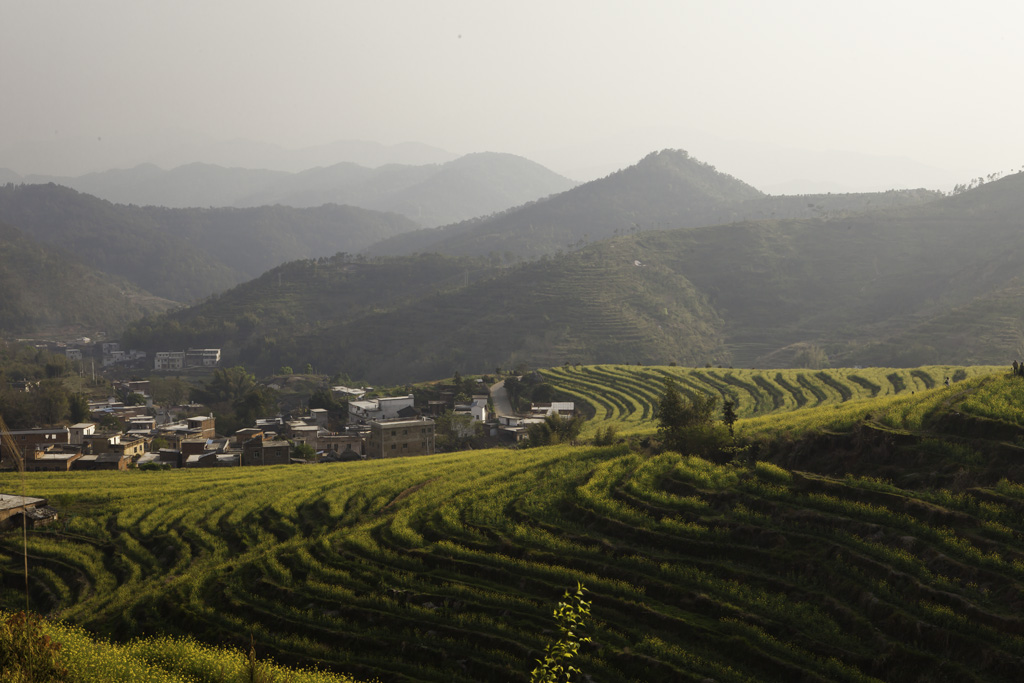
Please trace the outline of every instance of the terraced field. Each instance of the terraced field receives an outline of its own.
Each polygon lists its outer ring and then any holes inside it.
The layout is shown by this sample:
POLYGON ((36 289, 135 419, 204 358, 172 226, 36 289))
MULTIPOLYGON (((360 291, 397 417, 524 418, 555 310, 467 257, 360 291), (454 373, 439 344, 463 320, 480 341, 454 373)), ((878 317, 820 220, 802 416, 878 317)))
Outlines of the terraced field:
MULTIPOLYGON (((30 494, 48 497, 64 514, 63 527, 30 534, 31 598, 35 608, 121 640, 145 633, 191 634, 203 642, 248 647, 251 633, 257 652, 286 664, 313 665, 385 681, 524 681, 553 632, 552 607, 565 590, 582 581, 594 606, 578 666, 595 681, 1017 681, 1024 644, 1024 485, 1008 478, 958 490, 901 488, 881 479, 788 471, 767 462, 720 465, 676 453, 644 456, 622 446, 485 451, 351 464, 195 471, 26 475, 30 494)), ((941 389, 797 413, 812 423, 840 429, 847 410, 877 408, 868 418, 906 429, 935 407, 1021 432, 1023 383, 992 376, 963 382, 954 395, 941 389)), ((7 535, 0 538, 4 607, 19 607, 19 539, 7 535)), ((702 380, 728 389, 755 376, 715 374, 702 380)), ((921 447, 921 468, 937 467, 944 454, 921 447)), ((0 491, 17 486, 12 475, 2 476, 0 491)))
POLYGON ((929 366, 912 369, 869 368, 816 370, 798 370, 702 369, 667 366, 591 365, 553 368, 540 371, 543 377, 559 391, 572 396, 580 403, 589 405, 594 415, 586 431, 613 425, 621 435, 649 431, 654 427, 654 411, 663 390, 666 376, 675 379, 682 393, 691 396, 700 393, 716 395, 722 400, 734 400, 739 417, 744 418, 863 399, 914 393, 944 385, 945 377, 961 380, 1006 370, 989 366, 929 366))

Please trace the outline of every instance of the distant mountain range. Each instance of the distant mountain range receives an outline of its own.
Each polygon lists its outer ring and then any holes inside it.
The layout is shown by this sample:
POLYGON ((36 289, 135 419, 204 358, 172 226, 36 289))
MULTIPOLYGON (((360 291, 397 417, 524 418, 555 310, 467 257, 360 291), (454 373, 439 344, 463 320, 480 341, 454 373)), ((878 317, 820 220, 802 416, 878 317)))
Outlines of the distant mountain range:
MULTIPOLYGON (((1018 312, 1024 304, 1024 175, 1016 175, 949 197, 920 192, 828 198, 766 198, 736 181, 723 180, 716 193, 705 189, 707 212, 721 211, 722 187, 753 198, 739 201, 774 201, 796 213, 799 201, 814 217, 782 218, 667 230, 638 230, 512 267, 499 267, 500 259, 428 255, 290 263, 202 305, 136 326, 129 336, 137 346, 165 338, 172 331, 225 349, 228 356, 259 368, 310 363, 326 372, 342 371, 377 382, 411 380, 525 364, 539 366, 581 362, 716 364, 766 367, 794 365, 809 346, 823 350, 834 364, 915 365, 926 363, 1003 363, 1024 355, 1024 322, 1018 312), (856 214, 853 207, 889 206, 856 214), (398 291, 392 296, 381 291, 385 281, 398 291)), ((670 197, 696 191, 694 183, 679 182, 674 162, 646 168, 647 205, 671 206, 670 197)), ((632 172, 607 177, 592 201, 600 207, 616 206, 617 183, 634 184, 632 172)), ((581 197, 580 213, 596 217, 600 212, 581 197)), ((579 187, 559 197, 581 195, 579 187)))
POLYGON ((389 164, 373 168, 349 162, 314 168, 297 173, 224 167, 196 162, 166 171, 151 164, 72 177, 38 176, 21 177, 9 172, 0 181, 36 184, 54 183, 116 203, 177 208, 200 207, 251 207, 269 205, 309 208, 330 204, 344 204, 374 210, 401 214, 423 227, 433 227, 493 213, 570 189, 575 183, 524 158, 508 154, 482 153, 468 155, 440 164, 409 165, 389 164))
POLYGON ((427 251, 452 255, 497 255, 506 260, 528 259, 572 249, 617 235, 642 231, 714 225, 750 220, 832 217, 897 206, 918 205, 941 196, 937 191, 913 190, 837 195, 770 196, 692 157, 680 149, 652 153, 633 166, 565 192, 492 216, 479 218, 433 230, 422 230, 374 245, 367 252, 372 255, 400 255, 427 251))
POLYGON ((185 302, 213 294, 252 278, 285 261, 345 251, 355 252, 382 238, 411 230, 417 226, 404 217, 347 206, 330 205, 301 209, 280 206, 238 209, 173 209, 119 205, 52 184, 0 186, 0 220, 15 226, 37 241, 67 250, 81 263, 125 279, 160 297, 185 302))
MULTIPOLYGON (((414 142, 390 144, 358 140, 347 140, 293 149, 274 144, 244 139, 223 140, 185 130, 162 130, 140 135, 109 135, 102 137, 25 141, 0 150, 0 164, 23 176, 33 174, 53 174, 75 176, 112 168, 132 168, 141 164, 154 164, 163 168, 172 168, 197 162, 225 167, 275 170, 293 173, 312 168, 346 162, 374 168, 389 164, 423 165, 444 163, 455 159, 458 155, 430 145, 414 142)), ((0 179, 5 171, 0 168, 0 179)))
MULTIPOLYGON (((206 345, 223 347, 225 360, 263 371, 307 364, 383 384, 522 365, 538 366, 582 362, 714 364, 769 367, 804 363, 807 349, 822 350, 833 364, 1003 363, 1024 355, 1024 229, 1024 175, 1015 175, 949 196, 918 189, 854 195, 769 196, 677 150, 650 154, 631 168, 516 208, 432 230, 420 230, 406 217, 349 207, 290 208, 170 209, 117 205, 53 185, 0 187, 0 218, 39 242, 68 250, 65 259, 99 269, 177 301, 208 295, 206 302, 132 324, 124 342, 149 349, 206 345)), ((450 168, 481 174, 469 156, 450 168)))

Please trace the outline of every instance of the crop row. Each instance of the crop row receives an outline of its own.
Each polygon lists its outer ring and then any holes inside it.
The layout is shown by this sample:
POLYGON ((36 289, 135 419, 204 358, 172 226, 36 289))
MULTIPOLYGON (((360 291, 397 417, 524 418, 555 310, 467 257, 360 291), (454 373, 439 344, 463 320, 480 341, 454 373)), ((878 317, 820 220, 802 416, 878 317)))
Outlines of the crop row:
MULTIPOLYGON (((550 610, 565 589, 583 581, 594 607, 586 628, 594 643, 584 648, 578 666, 595 680, 953 680, 1012 680, 1024 651, 1024 624, 1013 607, 1024 599, 1024 496, 1015 483, 957 493, 903 491, 886 482, 858 478, 835 479, 790 472, 766 463, 727 466, 670 453, 644 458, 619 447, 491 451, 361 463, 251 470, 69 475, 26 474, 31 493, 47 497, 68 516, 63 526, 30 534, 31 598, 36 608, 119 640, 145 633, 187 634, 207 643, 257 649, 288 665, 317 666, 367 679, 438 681, 524 680, 546 642, 555 637, 550 610)), ((18 586, 21 557, 16 537, 0 537, 0 568, 7 586, 18 586)), ((17 591, 6 590, 7 608, 18 607, 17 591)), ((722 372, 705 378, 735 388, 722 372)), ((16 483, 5 474, 0 488, 16 483)))
POLYGON ((738 417, 746 418, 865 399, 914 394, 945 385, 946 378, 957 378, 952 386, 965 379, 992 373, 996 369, 986 366, 956 368, 949 366, 931 366, 913 369, 869 368, 817 370, 766 370, 605 365, 577 366, 565 365, 540 371, 544 378, 560 392, 590 406, 595 418, 588 425, 589 430, 613 425, 621 434, 649 431, 653 427, 656 408, 667 378, 674 379, 683 395, 711 394, 723 402, 729 399, 735 403, 738 417))

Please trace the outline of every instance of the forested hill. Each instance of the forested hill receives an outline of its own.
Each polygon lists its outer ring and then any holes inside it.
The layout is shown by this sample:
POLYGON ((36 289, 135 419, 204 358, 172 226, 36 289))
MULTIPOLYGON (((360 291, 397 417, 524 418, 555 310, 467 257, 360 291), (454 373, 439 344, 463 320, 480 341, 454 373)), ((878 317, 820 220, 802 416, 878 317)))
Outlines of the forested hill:
POLYGON ((479 260, 428 255, 367 261, 337 258, 292 262, 194 307, 161 318, 139 321, 124 339, 132 347, 155 348, 156 344, 217 346, 223 348, 226 363, 242 362, 261 371, 273 371, 284 364, 299 367, 309 363, 322 371, 341 371, 377 383, 425 380, 462 371, 480 371, 520 364, 549 365, 580 359, 627 359, 648 362, 666 358, 693 365, 722 355, 720 319, 688 281, 677 273, 638 268, 617 258, 614 251, 594 249, 499 270, 479 260))
POLYGON ((577 251, 506 268, 487 261, 427 255, 374 260, 328 259, 291 263, 204 304, 134 328, 131 344, 141 346, 181 336, 181 344, 222 346, 227 359, 267 370, 310 363, 326 371, 343 371, 377 382, 412 380, 525 364, 539 366, 581 362, 715 364, 779 368, 805 362, 910 366, 935 363, 1002 364, 1024 355, 1024 235, 1019 216, 1024 214, 1024 174, 922 205, 843 217, 748 222, 702 228, 639 232, 584 247, 577 251))
POLYGON ((898 206, 915 206, 942 196, 924 189, 847 195, 769 196, 678 149, 652 153, 633 166, 551 197, 503 213, 433 230, 421 230, 371 246, 368 255, 396 255, 425 252, 459 255, 498 256, 509 262, 569 250, 620 234, 722 224, 744 220, 831 217, 898 206))
POLYGON ((87 265, 125 279, 158 296, 185 302, 210 295, 257 276, 284 261, 359 250, 382 238, 411 230, 416 224, 401 216, 347 206, 329 205, 304 210, 280 206, 241 209, 172 209, 119 205, 55 185, 10 185, 0 186, 0 220, 15 226, 40 243, 59 246, 87 265))
POLYGON ((1024 322, 1018 312, 1024 307, 1024 175, 1019 174, 922 205, 832 219, 770 221, 637 235, 619 247, 626 254, 645 259, 651 268, 665 268, 686 275, 727 323, 724 330, 731 361, 739 365, 787 366, 804 343, 814 344, 826 350, 835 363, 909 366, 932 363, 1004 363, 1024 354, 1024 322))
POLYGON ((331 203, 402 214, 425 228, 486 215, 570 189, 575 183, 530 160, 511 154, 475 153, 445 163, 417 165, 389 164, 374 168, 347 162, 312 168, 297 173, 216 166, 212 164, 193 163, 166 170, 150 164, 71 177, 29 176, 21 181, 35 184, 56 183, 117 203, 183 208, 194 207, 249 207, 279 204, 305 209, 331 203))
POLYGON ((145 314, 167 310, 174 303, 150 295, 120 278, 115 278, 75 262, 69 254, 48 246, 35 243, 14 227, 0 222, 0 330, 7 335, 43 331, 106 332, 117 333, 129 322, 145 314))

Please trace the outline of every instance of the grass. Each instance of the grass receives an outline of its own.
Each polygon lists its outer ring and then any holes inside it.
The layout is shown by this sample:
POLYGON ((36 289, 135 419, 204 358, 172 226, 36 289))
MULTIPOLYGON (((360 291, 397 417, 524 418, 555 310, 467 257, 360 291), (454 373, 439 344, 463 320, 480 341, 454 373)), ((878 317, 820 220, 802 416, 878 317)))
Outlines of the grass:
MULTIPOLYGON (((670 366, 640 366, 600 365, 596 366, 566 366, 540 371, 544 378, 560 392, 592 407, 595 417, 584 430, 585 436, 610 425, 622 436, 651 433, 656 427, 655 414, 666 377, 674 378, 684 394, 709 393, 722 400, 734 400, 739 418, 788 415, 796 409, 832 406, 876 398, 907 397, 907 406, 918 406, 917 394, 931 387, 943 388, 943 380, 960 369, 965 379, 990 375, 1005 370, 989 366, 958 368, 951 366, 930 366, 914 369, 868 368, 851 369, 762 371, 743 369, 701 368, 682 368, 670 366)), ((991 407, 993 411, 1005 410, 1017 395, 991 407)), ((834 415, 817 413, 816 421, 831 422, 834 415)), ((860 413, 854 408, 847 426, 860 418, 860 413)), ((764 425, 775 423, 775 418, 753 422, 764 425)), ((893 419, 901 423, 905 418, 894 414, 893 419)), ((1024 420, 1024 411, 1019 411, 1019 419, 1024 420)), ((1024 388, 1017 391, 1024 400, 1024 388)), ((796 425, 805 418, 795 417, 796 425)))
MULTIPOLYGON (((1024 653, 1024 626, 1015 607, 1024 596, 1024 478, 993 455, 1005 446, 999 440, 953 439, 942 433, 951 415, 1012 427, 1017 386, 1003 377, 978 373, 951 387, 882 396, 887 373, 856 372, 881 389, 875 399, 853 397, 823 406, 748 417, 739 424, 745 437, 779 441, 839 433, 859 425, 909 438, 903 475, 943 467, 1003 469, 991 482, 954 487, 904 486, 895 478, 844 473, 834 476, 759 456, 749 462, 714 463, 680 453, 632 453, 627 445, 480 451, 361 463, 231 470, 26 475, 30 493, 59 502, 65 523, 29 534, 32 608, 83 630, 95 649, 133 662, 188 661, 187 652, 209 652, 201 673, 163 668, 153 674, 211 680, 242 665, 251 642, 264 662, 363 679, 434 681, 524 680, 555 636, 549 610, 566 589, 584 582, 593 607, 575 665, 595 680, 885 680, 1011 680, 1024 653), (153 638, 152 653, 132 641, 141 631, 153 638)), ((761 385, 753 377, 716 369, 707 380, 740 397, 761 385)), ((15 538, 0 536, 0 581, 16 581, 21 558, 15 538)), ((609 381, 627 373, 622 367, 579 373, 579 381, 609 381)), ((698 386, 690 370, 640 368, 649 379, 676 372, 698 386)), ((785 370, 789 387, 814 377, 785 370)), ((1 595, 7 609, 19 609, 9 590, 1 595)), ((779 387, 776 370, 758 377, 779 387)), ((0 474, 0 489, 16 481, 0 474)))

